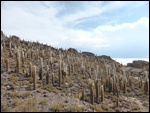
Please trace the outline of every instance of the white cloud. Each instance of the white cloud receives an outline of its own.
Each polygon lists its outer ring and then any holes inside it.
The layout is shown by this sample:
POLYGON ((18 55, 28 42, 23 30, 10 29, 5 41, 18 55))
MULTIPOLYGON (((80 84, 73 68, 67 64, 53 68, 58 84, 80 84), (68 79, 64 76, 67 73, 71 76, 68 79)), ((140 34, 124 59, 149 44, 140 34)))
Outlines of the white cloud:
POLYGON ((127 5, 127 2, 110 2, 110 4, 103 6, 101 2, 91 4, 87 4, 84 6, 82 11, 74 13, 75 14, 65 15, 65 16, 61 18, 57 18, 56 14, 57 15, 61 9, 65 8, 63 7, 58 7, 59 5, 56 6, 54 2, 42 2, 42 4, 39 2, 34 2, 34 4, 30 4, 30 2, 24 2, 27 4, 23 4, 22 5, 20 1, 17 5, 16 3, 18 2, 11 2, 10 4, 6 4, 6 8, 2 8, 2 29, 7 35, 15 34, 21 37, 22 38, 29 40, 40 41, 38 42, 46 43, 55 47, 61 47, 66 48, 73 47, 78 49, 79 50, 93 51, 95 52, 102 48, 111 48, 116 45, 116 48, 120 45, 127 42, 130 37, 134 37, 139 38, 142 36, 148 37, 143 30, 143 29, 148 31, 149 19, 150 18, 145 17, 141 18, 138 20, 132 23, 124 23, 116 25, 103 25, 88 31, 68 28, 64 25, 67 23, 72 21, 72 22, 83 18, 90 17, 96 15, 98 15, 114 8, 118 8, 123 7, 127 5))

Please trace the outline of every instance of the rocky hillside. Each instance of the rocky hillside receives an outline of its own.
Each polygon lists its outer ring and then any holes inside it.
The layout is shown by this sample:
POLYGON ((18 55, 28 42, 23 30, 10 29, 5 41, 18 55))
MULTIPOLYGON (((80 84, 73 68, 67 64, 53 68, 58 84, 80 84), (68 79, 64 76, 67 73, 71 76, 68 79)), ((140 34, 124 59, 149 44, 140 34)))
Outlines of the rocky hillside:
POLYGON ((37 42, 32 42, 21 40, 18 36, 13 36, 7 37, 1 30, 1 112, 12 111, 16 112, 17 111, 26 112, 30 111, 34 112, 37 111, 46 112, 59 111, 68 112, 73 111, 77 112, 82 111, 108 111, 116 112, 121 111, 121 112, 132 111, 139 111, 143 112, 145 111, 149 111, 149 83, 146 77, 142 77, 138 80, 133 78, 132 74, 122 69, 121 65, 113 60, 108 56, 96 56, 92 53, 88 52, 79 52, 72 48, 65 50, 61 48, 56 49, 56 48, 37 42))

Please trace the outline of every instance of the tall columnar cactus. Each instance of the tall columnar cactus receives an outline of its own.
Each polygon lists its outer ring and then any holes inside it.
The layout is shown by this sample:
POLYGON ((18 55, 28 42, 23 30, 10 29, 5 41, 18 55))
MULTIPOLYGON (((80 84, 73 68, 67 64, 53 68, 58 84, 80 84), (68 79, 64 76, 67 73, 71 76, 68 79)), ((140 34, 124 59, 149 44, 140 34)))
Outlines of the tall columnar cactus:
POLYGON ((72 63, 72 73, 74 73, 74 63, 72 63))
POLYGON ((24 64, 25 63, 25 59, 24 50, 22 48, 22 63, 24 64))
POLYGON ((96 70, 94 70, 94 80, 96 83, 97 79, 97 75, 98 75, 96 70))
POLYGON ((100 90, 101 88, 101 102, 105 101, 104 100, 104 89, 102 84, 100 90))
POLYGON ((148 79, 146 79, 144 85, 144 93, 146 94, 147 93, 149 88, 148 87, 148 79))
POLYGON ((61 63, 61 59, 59 62, 59 87, 61 87, 62 81, 62 74, 61 63))
POLYGON ((7 73, 10 69, 9 66, 9 59, 6 59, 6 67, 7 73))
POLYGON ((4 58, 4 49, 1 43, 1 58, 4 58))
POLYGON ((45 55, 44 53, 44 50, 42 50, 42 55, 43 59, 45 55))
POLYGON ((124 83, 124 94, 128 93, 127 92, 127 80, 125 80, 124 83))
POLYGON ((82 93, 82 99, 84 102, 85 98, 85 92, 83 88, 82 93))
POLYGON ((117 85, 116 84, 116 89, 117 97, 119 97, 119 90, 117 85))
POLYGON ((34 53, 33 48, 31 51, 31 59, 33 59, 34 53))
POLYGON ((44 59, 40 58, 40 65, 39 72, 39 76, 40 80, 43 80, 43 60, 44 59))
POLYGON ((92 104, 94 104, 94 83, 91 83, 90 86, 90 99, 92 104))
POLYGON ((54 87, 54 73, 52 73, 52 83, 54 87))
POLYGON ((103 77, 103 69, 100 69, 100 74, 101 84, 103 81, 102 82, 103 77))
MULTIPOLYGON (((113 78, 113 92, 115 95, 116 91, 116 77, 114 73, 113 78)), ((115 71, 114 72, 115 74, 115 71)))
POLYGON ((132 83, 132 77, 130 76, 128 78, 129 84, 131 87, 132 83))
POLYGON ((118 108, 119 104, 119 97, 117 97, 116 100, 116 105, 118 108))
POLYGON ((49 84, 49 66, 47 64, 47 68, 46 79, 46 84, 49 84))
POLYGON ((17 53, 17 70, 18 76, 21 71, 21 65, 20 56, 20 52, 18 48, 17 53))
POLYGON ((39 58, 39 51, 37 47, 36 52, 36 57, 38 61, 39 58))
POLYGON ((3 36, 3 47, 5 52, 5 46, 6 48, 5 42, 5 38, 3 36))
POLYGON ((9 43, 9 56, 12 57, 13 56, 12 54, 11 47, 12 49, 11 44, 11 40, 9 43))
POLYGON ((98 103, 99 97, 99 92, 100 94, 99 89, 99 80, 96 81, 96 87, 95 85, 96 89, 96 99, 98 103))
POLYGON ((140 82, 140 87, 143 87, 143 82, 141 77, 140 82))
POLYGON ((34 76, 32 74, 32 63, 30 61, 29 66, 29 71, 30 77, 34 76))
POLYGON ((69 66, 68 70, 69 68, 69 76, 71 76, 71 64, 69 62, 68 68, 69 66))
POLYGON ((33 89, 36 90, 36 66, 33 66, 33 89))
POLYGON ((109 92, 112 92, 113 90, 113 82, 112 78, 110 78, 109 87, 109 92))

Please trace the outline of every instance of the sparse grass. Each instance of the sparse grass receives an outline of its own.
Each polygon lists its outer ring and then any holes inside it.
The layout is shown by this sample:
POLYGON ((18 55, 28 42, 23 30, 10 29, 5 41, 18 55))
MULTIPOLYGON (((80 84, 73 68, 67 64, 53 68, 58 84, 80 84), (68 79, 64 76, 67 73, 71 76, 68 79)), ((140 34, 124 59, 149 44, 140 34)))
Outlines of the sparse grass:
POLYGON ((50 92, 58 93, 61 92, 54 87, 53 86, 52 84, 46 85, 42 85, 41 83, 40 88, 41 88, 46 90, 50 92))
POLYGON ((106 104, 102 104, 101 106, 103 110, 105 110, 109 112, 116 112, 106 104))
POLYGON ((53 107, 52 108, 53 111, 58 112, 62 111, 62 105, 58 104, 59 103, 54 103, 53 107))
POLYGON ((28 80, 30 83, 33 83, 33 78, 31 77, 29 77, 28 80))
POLYGON ((132 106, 132 110, 140 110, 139 105, 135 104, 132 106))
POLYGON ((73 111, 76 112, 80 112, 84 111, 84 107, 81 107, 76 104, 74 104, 73 107, 73 111))
POLYGON ((19 97, 21 95, 17 92, 11 92, 13 93, 9 93, 9 96, 12 98, 19 97))
POLYGON ((71 80, 69 84, 69 88, 70 87, 74 86, 74 82, 71 80))
POLYGON ((7 112, 7 108, 5 104, 4 106, 4 103, 1 103, 1 112, 7 112))
POLYGON ((12 76, 8 77, 8 80, 15 84, 16 83, 18 82, 17 76, 16 78, 14 75, 10 75, 12 76))
POLYGON ((12 100, 12 106, 10 107, 16 108, 14 107, 19 107, 19 106, 21 103, 20 99, 15 99, 17 98, 13 99, 12 100))
POLYGON ((33 84, 29 84, 27 88, 27 90, 33 90, 33 84))
POLYGON ((23 95, 22 93, 22 97, 28 98, 27 97, 29 96, 31 92, 30 91, 26 91, 23 95))
POLYGON ((28 85, 29 83, 29 81, 25 80, 23 82, 22 80, 22 85, 28 85))
POLYGON ((42 108, 44 108, 44 105, 45 107, 48 101, 47 99, 43 99, 39 104, 41 104, 42 108))
POLYGON ((90 103, 89 104, 89 108, 93 110, 95 109, 95 106, 90 103))
POLYGON ((16 106, 15 111, 18 112, 34 112, 38 111, 37 106, 37 102, 36 98, 31 98, 33 99, 29 99, 22 104, 22 102, 18 103, 20 104, 16 106))
POLYGON ((96 105, 96 111, 99 112, 104 112, 104 111, 101 106, 102 105, 98 105, 97 107, 96 105))

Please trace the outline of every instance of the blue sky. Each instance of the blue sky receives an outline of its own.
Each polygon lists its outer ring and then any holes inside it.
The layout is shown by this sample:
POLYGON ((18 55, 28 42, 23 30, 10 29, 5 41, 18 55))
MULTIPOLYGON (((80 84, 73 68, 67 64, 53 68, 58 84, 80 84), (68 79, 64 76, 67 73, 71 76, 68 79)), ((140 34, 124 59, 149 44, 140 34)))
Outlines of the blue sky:
POLYGON ((105 1, 72 1, 68 2, 64 1, 42 1, 32 2, 28 1, 20 2, 12 2, 1 2, 1 29, 7 36, 12 35, 16 35, 25 40, 34 41, 38 41, 55 47, 67 49, 71 47, 76 49, 79 51, 87 51, 95 53, 97 55, 107 55, 113 58, 142 58, 149 57, 149 1, 105 1))

